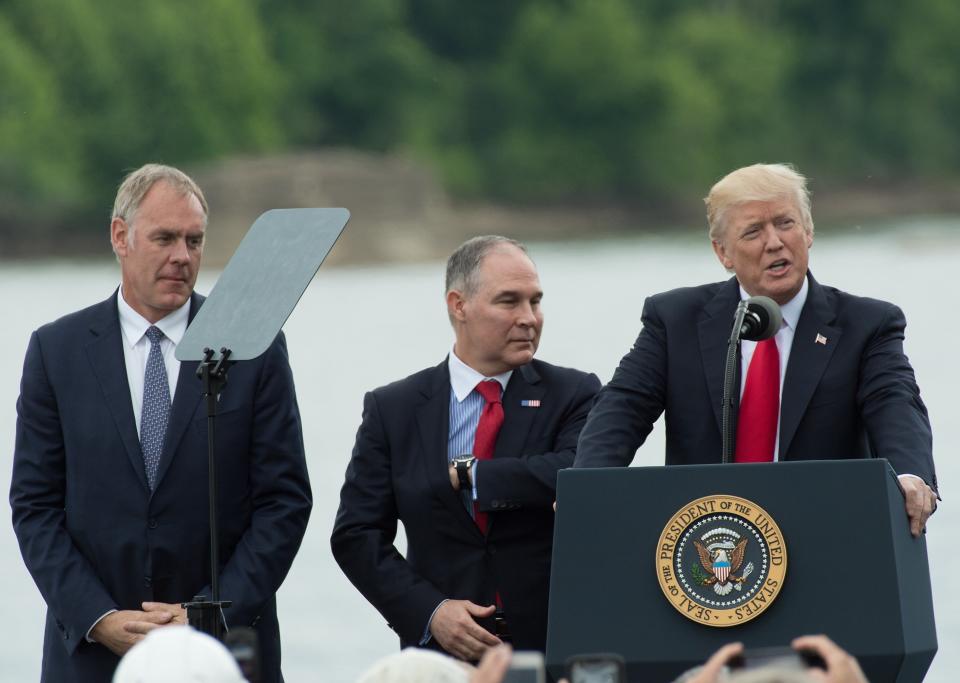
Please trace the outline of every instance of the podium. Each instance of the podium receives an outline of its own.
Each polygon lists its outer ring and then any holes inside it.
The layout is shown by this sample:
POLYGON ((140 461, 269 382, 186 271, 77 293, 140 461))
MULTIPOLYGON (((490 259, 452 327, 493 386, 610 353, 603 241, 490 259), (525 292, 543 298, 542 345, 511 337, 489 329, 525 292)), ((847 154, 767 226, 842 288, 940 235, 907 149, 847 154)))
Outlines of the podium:
MULTIPOLYGON (((911 537, 896 476, 885 459, 564 470, 558 475, 558 500, 550 590, 547 660, 549 673, 558 679, 569 655, 614 651, 626 659, 628 681, 669 682, 685 670, 698 665, 723 644, 740 640, 748 648, 788 645, 798 635, 824 633, 857 658, 871 683, 922 681, 937 649, 925 537, 911 537), (742 537, 768 536, 772 547, 739 555, 739 569, 734 542, 709 543, 730 535, 735 542, 745 522, 732 516, 704 540, 702 532, 710 526, 695 527, 698 516, 738 498, 763 511, 760 531, 741 532, 742 537), (756 582, 765 568, 783 572, 774 598, 759 605, 763 612, 746 619, 751 581, 756 582), (688 559, 694 545, 714 548, 718 568, 711 577, 708 563, 677 559, 682 549, 688 559), (693 584, 714 603, 731 609, 716 609, 669 593, 693 584), (766 519, 776 522, 783 548, 775 550, 777 541, 766 519), (781 566, 773 567, 781 554, 785 558, 781 566), (717 577, 729 583, 716 588, 717 577), (708 501, 690 510, 691 502, 708 501), (678 529, 689 519, 690 529, 678 529)), ((753 597, 763 596, 762 584, 753 597)))

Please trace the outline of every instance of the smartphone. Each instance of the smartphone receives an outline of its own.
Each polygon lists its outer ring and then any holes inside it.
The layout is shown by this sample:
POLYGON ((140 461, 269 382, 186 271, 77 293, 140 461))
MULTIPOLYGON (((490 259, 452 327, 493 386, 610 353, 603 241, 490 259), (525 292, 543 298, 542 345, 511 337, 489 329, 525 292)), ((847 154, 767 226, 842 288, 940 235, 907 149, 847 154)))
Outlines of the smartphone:
POLYGON ((620 655, 609 653, 597 653, 599 654, 578 655, 570 657, 566 663, 569 683, 626 683, 626 676, 625 661, 620 655))
POLYGON ((784 669, 801 671, 811 667, 817 667, 826 670, 826 664, 818 654, 811 650, 795 650, 786 646, 746 649, 739 655, 735 656, 727 664, 732 669, 752 670, 770 666, 776 666, 784 669))
POLYGON ((545 664, 543 654, 535 651, 515 651, 512 655, 511 664, 504 677, 502 683, 546 683, 545 664))

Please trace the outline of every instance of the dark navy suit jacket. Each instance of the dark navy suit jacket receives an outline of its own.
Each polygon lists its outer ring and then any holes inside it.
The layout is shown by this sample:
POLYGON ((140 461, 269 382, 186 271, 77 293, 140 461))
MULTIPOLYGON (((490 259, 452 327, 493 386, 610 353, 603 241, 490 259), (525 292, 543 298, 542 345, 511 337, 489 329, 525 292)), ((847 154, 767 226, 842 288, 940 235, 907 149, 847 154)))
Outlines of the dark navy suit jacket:
MULTIPOLYGON (((103 646, 86 642, 86 633, 98 618, 111 609, 140 609, 141 601, 183 602, 202 592, 210 596, 206 411, 194 362, 182 362, 154 492, 147 485, 125 367, 116 295, 104 302, 65 317, 33 332, 26 355, 20 394, 11 493, 14 526, 24 560, 46 602, 47 612, 41 681, 55 683, 108 681, 119 659, 103 646)), ((229 626, 255 626, 260 636, 265 681, 280 681, 280 648, 275 595, 298 550, 312 505, 305 462, 300 419, 283 335, 260 358, 233 365, 218 408, 217 427, 221 596, 234 602, 224 613, 229 626)), ((203 299, 192 295, 191 319, 203 299)))
POLYGON ((480 605, 491 605, 499 591, 516 648, 545 650, 547 610, 557 470, 572 465, 578 436, 600 382, 594 375, 535 361, 514 371, 502 397, 505 419, 498 436, 493 459, 478 465, 478 504, 489 513, 488 536, 481 534, 459 494, 450 484, 447 455, 451 387, 447 362, 366 394, 362 421, 348 468, 331 541, 334 555, 347 576, 398 633, 403 646, 417 645, 435 608, 445 599, 468 599, 480 605), (393 546, 398 521, 403 523, 409 548, 405 559, 393 546), (525 400, 541 401, 539 407, 520 405, 525 400))
MULTIPOLYGON (((779 460, 832 459, 886 457, 898 474, 916 474, 936 489, 930 425, 911 366, 903 351, 905 320, 901 309, 887 302, 854 296, 820 284, 809 274, 809 291, 794 336, 782 392, 779 446, 779 460)), ((740 294, 736 277, 726 282, 674 290, 647 298, 642 315, 643 328, 632 350, 622 360, 611 381, 601 391, 581 435, 576 462, 577 468, 628 465, 662 413, 666 412, 666 464, 716 463, 721 459, 721 403, 726 346, 740 294)))

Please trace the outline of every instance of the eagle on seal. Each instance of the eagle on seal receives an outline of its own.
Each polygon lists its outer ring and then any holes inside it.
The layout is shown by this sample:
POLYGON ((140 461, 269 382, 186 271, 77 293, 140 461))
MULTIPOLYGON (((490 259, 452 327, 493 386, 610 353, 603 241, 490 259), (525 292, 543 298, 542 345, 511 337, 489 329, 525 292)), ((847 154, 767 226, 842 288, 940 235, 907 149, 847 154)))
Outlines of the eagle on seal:
POLYGON ((717 544, 710 549, 699 540, 694 541, 702 567, 711 575, 703 583, 703 585, 712 585, 717 595, 726 595, 735 587, 740 590, 740 585, 753 568, 753 564, 749 562, 742 575, 738 577, 734 573, 739 569, 743 562, 748 538, 741 538, 732 548, 717 544))

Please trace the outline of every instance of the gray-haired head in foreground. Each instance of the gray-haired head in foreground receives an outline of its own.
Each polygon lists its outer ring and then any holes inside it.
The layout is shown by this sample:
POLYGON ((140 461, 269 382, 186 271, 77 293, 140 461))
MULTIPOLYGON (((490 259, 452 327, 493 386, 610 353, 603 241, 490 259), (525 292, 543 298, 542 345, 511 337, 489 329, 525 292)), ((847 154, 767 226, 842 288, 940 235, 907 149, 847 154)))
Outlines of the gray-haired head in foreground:
POLYGON ((459 246, 448 259, 446 270, 445 287, 445 292, 456 290, 462 292, 465 296, 469 296, 476 292, 478 287, 479 271, 483 258, 488 254, 498 248, 506 246, 512 246, 519 249, 526 254, 527 250, 523 244, 515 240, 497 235, 485 235, 471 238, 459 246))
POLYGON ((115 200, 112 213, 112 220, 120 218, 128 225, 127 244, 131 243, 133 239, 136 213, 149 190, 158 182, 164 181, 183 196, 194 194, 200 203, 205 217, 208 213, 208 205, 202 191, 193 179, 179 169, 161 164, 149 163, 129 173, 120 184, 115 200))
POLYGON ((469 683, 471 667, 443 654, 425 649, 407 648, 400 652, 391 654, 376 662, 357 679, 355 683, 469 683))

